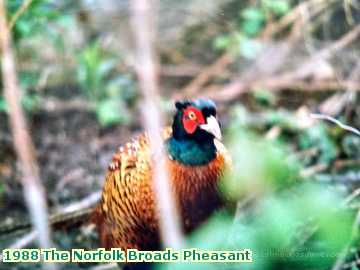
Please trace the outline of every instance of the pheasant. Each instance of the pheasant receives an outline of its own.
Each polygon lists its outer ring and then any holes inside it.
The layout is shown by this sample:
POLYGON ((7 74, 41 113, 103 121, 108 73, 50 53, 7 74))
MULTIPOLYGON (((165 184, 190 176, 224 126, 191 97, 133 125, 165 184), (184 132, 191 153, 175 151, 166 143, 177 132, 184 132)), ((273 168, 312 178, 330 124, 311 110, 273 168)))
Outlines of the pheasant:
MULTIPOLYGON (((167 156, 166 164, 169 171, 169 179, 175 199, 180 211, 183 229, 186 233, 190 232, 209 217, 215 210, 222 206, 222 199, 218 191, 218 183, 225 169, 229 166, 231 161, 224 146, 221 142, 221 132, 219 123, 216 117, 216 106, 210 99, 198 99, 193 101, 187 100, 175 102, 176 112, 174 117, 172 127, 165 128, 163 138, 167 156)), ((132 248, 140 250, 159 250, 161 246, 159 235, 159 224, 152 184, 152 175, 149 142, 146 134, 142 134, 136 139, 126 144, 115 153, 107 172, 100 202, 94 212, 92 219, 96 225, 101 245, 108 249, 114 247, 121 248, 125 250, 132 248)))

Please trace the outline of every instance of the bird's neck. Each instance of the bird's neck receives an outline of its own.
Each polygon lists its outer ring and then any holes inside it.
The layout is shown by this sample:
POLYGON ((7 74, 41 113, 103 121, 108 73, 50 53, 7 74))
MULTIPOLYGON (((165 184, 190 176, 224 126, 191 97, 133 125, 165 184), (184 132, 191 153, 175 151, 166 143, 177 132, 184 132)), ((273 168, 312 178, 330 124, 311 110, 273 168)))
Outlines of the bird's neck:
POLYGON ((170 137, 166 142, 167 151, 171 158, 185 165, 190 166, 199 166, 204 165, 208 163, 213 160, 216 156, 216 147, 213 139, 209 140, 205 140, 201 142, 194 140, 181 140, 170 137))

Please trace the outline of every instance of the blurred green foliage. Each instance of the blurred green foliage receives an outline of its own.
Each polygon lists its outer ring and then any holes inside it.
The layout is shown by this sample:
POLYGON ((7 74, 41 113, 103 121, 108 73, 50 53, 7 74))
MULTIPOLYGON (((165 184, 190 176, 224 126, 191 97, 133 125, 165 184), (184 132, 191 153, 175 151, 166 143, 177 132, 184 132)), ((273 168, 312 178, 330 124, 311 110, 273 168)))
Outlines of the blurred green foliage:
MULTIPOLYGON (((187 246, 218 250, 252 248, 254 252, 254 264, 246 265, 193 264, 175 265, 173 269, 285 269, 329 269, 334 263, 343 247, 348 243, 355 213, 344 207, 344 194, 334 187, 318 183, 313 179, 303 179, 299 174, 304 167, 320 164, 330 165, 340 157, 359 160, 360 138, 350 134, 344 135, 344 131, 321 122, 307 129, 300 127, 293 112, 277 108, 277 95, 264 89, 254 89, 253 97, 257 106, 261 106, 262 111, 251 112, 236 103, 230 116, 231 122, 226 139, 226 144, 233 158, 233 170, 226 173, 220 187, 224 195, 231 204, 251 198, 251 202, 240 210, 235 216, 226 211, 218 213, 189 237, 187 246), (276 140, 269 140, 257 135, 256 131, 264 132, 275 126, 281 128, 281 133, 276 140), (294 151, 317 149, 316 155, 306 156, 300 159, 295 158, 294 151)), ((91 37, 80 42, 78 47, 70 49, 62 33, 51 27, 52 23, 58 28, 73 28, 77 19, 76 12, 70 13, 64 11, 55 0, 33 0, 27 11, 20 16, 13 28, 14 43, 18 54, 25 54, 30 62, 36 62, 41 49, 24 53, 21 49, 22 42, 29 42, 41 37, 52 41, 55 48, 60 55, 67 49, 72 50, 71 55, 75 60, 69 73, 77 75, 65 80, 76 79, 76 86, 80 88, 82 96, 95 105, 95 113, 98 120, 104 127, 114 124, 129 124, 133 120, 131 110, 137 96, 135 80, 131 75, 119 68, 122 52, 115 52, 100 42, 100 38, 94 41, 94 32, 84 27, 83 32, 89 31, 91 37)), ((214 50, 221 51, 230 49, 245 59, 255 59, 264 47, 257 38, 269 23, 286 15, 299 1, 281 0, 260 0, 258 1, 242 1, 242 7, 235 11, 235 16, 227 19, 230 28, 227 32, 217 33, 212 41, 214 50)), ((22 103, 27 112, 32 112, 39 108, 41 100, 35 89, 39 81, 41 70, 20 70, 19 79, 24 92, 22 103)), ((10 19, 25 1, 19 0, 10 0, 7 7, 10 19)), ((200 33, 193 31, 190 38, 184 37, 191 50, 200 33)), ((7 111, 7 105, 0 95, 0 111, 7 111)), ((359 165, 354 165, 349 172, 359 172, 359 165)), ((73 1, 65 0, 61 6, 65 6, 73 1)), ((169 110, 169 103, 160 104, 169 110)), ((0 196, 3 189, 0 180, 0 196)), ((159 266, 163 269, 167 266, 159 266)))
POLYGON ((79 62, 77 70, 77 74, 78 82, 85 96, 90 100, 96 104, 96 115, 101 124, 105 126, 118 123, 125 124, 129 124, 132 120, 131 114, 128 106, 133 102, 136 97, 135 84, 130 75, 128 74, 118 74, 117 67, 119 60, 116 56, 106 51, 101 46, 97 41, 90 44, 79 53, 79 62))
POLYGON ((349 134, 351 135, 346 135, 342 140, 341 144, 345 154, 348 158, 356 159, 360 159, 360 137, 355 135, 353 135, 349 134))
POLYGON ((291 3, 287 0, 264 0, 253 3, 249 3, 245 8, 240 10, 238 16, 235 20, 235 29, 229 33, 217 36, 214 41, 213 45, 216 50, 223 50, 231 48, 235 49, 235 51, 245 58, 252 59, 261 51, 262 45, 259 41, 254 39, 264 28, 269 20, 272 20, 280 17, 286 14, 291 8, 291 3))
POLYGON ((306 129, 299 137, 299 145, 301 149, 308 149, 314 147, 319 148, 319 154, 317 157, 319 163, 325 163, 327 164, 332 161, 336 158, 338 153, 336 143, 327 131, 325 124, 321 123, 321 124, 315 126, 309 129, 306 129))
POLYGON ((230 128, 230 135, 227 141, 232 155, 235 159, 233 163, 233 170, 229 171, 225 177, 228 180, 223 182, 222 186, 223 192, 236 201, 246 194, 250 193, 259 194, 268 193, 280 188, 285 188, 292 184, 296 179, 299 166, 296 162, 288 158, 290 153, 278 142, 267 140, 256 135, 243 128, 235 123, 230 128))
MULTIPOLYGON (((13 27, 12 31, 15 44, 21 39, 28 38, 40 33, 43 34, 48 22, 56 20, 64 15, 55 8, 55 2, 47 0, 32 0, 31 3, 25 12, 24 12, 17 18, 16 22, 13 27)), ((13 16, 17 12, 24 2, 23 0, 12 0, 7 2, 7 8, 10 21, 13 16)))
MULTIPOLYGON (((297 269, 331 269, 344 248, 350 241, 352 234, 355 211, 345 206, 346 192, 333 186, 307 181, 299 177, 303 164, 292 154, 288 145, 277 140, 268 140, 251 132, 244 119, 236 121, 236 116, 244 117, 244 113, 239 112, 242 108, 238 106, 232 122, 228 130, 226 138, 227 146, 233 158, 233 169, 226 173, 221 185, 224 197, 228 200, 229 204, 239 202, 235 217, 228 209, 214 215, 210 221, 197 230, 188 238, 187 247, 211 250, 237 250, 249 248, 253 251, 253 263, 247 264, 224 263, 210 264, 175 264, 170 267, 174 269, 253 269, 258 270, 297 269)), ((325 152, 330 152, 329 156, 324 154, 319 156, 320 160, 328 161, 334 157, 335 152, 332 139, 324 125, 320 124, 310 129, 299 131, 305 148, 315 145, 325 152)), ((272 123, 281 123, 280 118, 272 123)), ((158 269, 166 269, 166 266, 159 266, 158 269)))
MULTIPOLYGON (((257 269, 261 270, 290 269, 331 269, 346 246, 352 241, 353 225, 356 211, 346 206, 345 202, 347 197, 346 189, 301 177, 300 173, 305 167, 315 164, 331 164, 341 153, 350 158, 358 158, 359 137, 349 134, 343 137, 343 129, 336 133, 337 128, 321 122, 309 128, 301 127, 290 112, 278 110, 270 110, 263 114, 250 113, 243 106, 235 105, 231 117, 231 121, 225 141, 233 159, 233 169, 226 173, 220 187, 230 206, 234 203, 239 203, 235 216, 228 209, 214 215, 210 221, 197 230, 188 238, 187 247, 211 250, 237 250, 249 248, 253 251, 253 263, 249 264, 220 263, 214 264, 173 264, 171 269, 257 269), (274 140, 270 140, 256 134, 253 130, 259 126, 264 127, 280 126, 289 138, 293 133, 293 139, 283 140, 281 136, 274 140), (299 151, 315 148, 319 151, 313 158, 297 158, 292 148, 294 143, 299 147, 299 151), (340 138, 342 145, 337 144, 340 138)), ((255 99, 263 105, 264 100, 261 95, 255 99)), ((158 266, 160 270, 167 266, 158 266)), ((265 96, 265 103, 270 98, 265 96)))
MULTIPOLYGON (((49 23, 62 20, 66 15, 56 8, 55 2, 47 0, 33 0, 25 11, 18 17, 13 26, 12 31, 13 42, 18 53, 25 53, 20 49, 20 44, 24 41, 34 40, 40 35, 44 36, 45 35, 55 41, 55 37, 53 32, 49 30, 49 23)), ((34 112, 40 107, 40 98, 37 92, 33 91, 36 87, 39 81, 40 75, 40 70, 31 69, 26 71, 20 71, 18 75, 21 88, 23 90, 22 101, 22 105, 27 112, 34 112)), ((6 1, 7 6, 8 20, 10 22, 15 14, 20 9, 24 2, 23 0, 6 1)), ((7 105, 0 91, 0 112, 7 112, 7 105)), ((31 61, 36 61, 37 55, 40 52, 32 51, 27 53, 31 56, 31 61)))
MULTIPOLYGON (((51 41, 55 50, 59 55, 63 55, 65 50, 73 50, 72 54, 78 59, 76 66, 70 68, 75 70, 70 71, 69 74, 76 74, 77 82, 85 98, 95 104, 95 111, 97 118, 102 125, 106 126, 118 123, 125 124, 129 124, 132 120, 129 108, 136 97, 135 84, 130 74, 122 74, 117 70, 117 66, 120 60, 118 54, 113 53, 108 50, 104 49, 98 41, 93 41, 84 47, 76 49, 67 48, 65 37, 62 32, 75 26, 76 17, 72 13, 63 12, 67 9, 76 5, 68 1, 63 2, 60 4, 55 1, 43 0, 33 0, 26 10, 17 20, 12 30, 15 44, 19 51, 23 41, 28 42, 32 40, 36 43, 39 37, 44 38, 51 41)), ((38 85, 42 70, 30 69, 19 72, 19 79, 21 87, 24 91, 22 101, 24 108, 30 113, 35 111, 41 107, 41 100, 38 91, 34 91, 38 85)), ((9 21, 25 1, 15 0, 13 1, 8 1, 8 8, 9 21)), ((36 61, 40 51, 28 52, 21 51, 21 56, 32 62, 36 61)), ((0 111, 6 112, 7 108, 4 98, 0 95, 0 111)))
POLYGON ((253 250, 253 264, 203 264, 183 265, 175 269, 226 269, 325 269, 329 269, 334 264, 337 257, 350 238, 354 214, 348 210, 341 208, 343 197, 337 192, 318 185, 306 184, 300 184, 294 188, 274 194, 265 196, 258 200, 252 209, 243 209, 239 216, 235 218, 225 213, 214 215, 211 221, 195 232, 189 239, 188 246, 211 250, 237 250, 248 248, 253 250), (305 225, 311 230, 304 230, 305 225))
POLYGON ((276 95, 271 91, 269 91, 265 89, 256 89, 253 93, 253 95, 256 100, 260 105, 267 106, 272 106, 276 104, 276 95))

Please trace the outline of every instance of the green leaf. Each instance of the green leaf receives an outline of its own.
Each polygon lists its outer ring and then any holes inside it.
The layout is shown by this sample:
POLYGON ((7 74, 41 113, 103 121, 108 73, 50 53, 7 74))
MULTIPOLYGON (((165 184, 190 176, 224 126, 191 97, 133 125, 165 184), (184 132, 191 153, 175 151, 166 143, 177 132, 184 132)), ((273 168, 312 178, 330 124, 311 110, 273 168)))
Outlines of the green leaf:
POLYGON ((253 93, 254 97, 260 104, 269 105, 274 105, 276 101, 276 97, 273 92, 265 89, 256 89, 253 93))
POLYGON ((221 35, 217 37, 216 38, 214 44, 214 48, 218 50, 222 50, 226 49, 230 46, 231 42, 231 37, 228 35, 221 35))
POLYGON ((255 36, 259 33, 263 26, 265 21, 265 16, 262 10, 255 8, 251 7, 246 9, 241 13, 241 14, 243 21, 241 25, 241 28, 244 33, 249 36, 255 36))
POLYGON ((258 8, 250 7, 245 9, 241 12, 241 15, 244 20, 263 22, 265 18, 265 16, 262 10, 258 8))
POLYGON ((242 25, 242 31, 249 36, 254 37, 252 36, 256 36, 259 33, 263 26, 264 25, 260 22, 256 21, 245 21, 242 25))
POLYGON ((129 124, 131 120, 131 116, 129 112, 121 100, 111 99, 107 99, 97 103, 96 110, 96 114, 98 118, 100 123, 104 126, 108 126, 114 124, 129 124))
POLYGON ((288 1, 284 0, 264 0, 264 4, 267 9, 277 15, 281 16, 285 14, 289 11, 290 7, 290 5, 288 1))

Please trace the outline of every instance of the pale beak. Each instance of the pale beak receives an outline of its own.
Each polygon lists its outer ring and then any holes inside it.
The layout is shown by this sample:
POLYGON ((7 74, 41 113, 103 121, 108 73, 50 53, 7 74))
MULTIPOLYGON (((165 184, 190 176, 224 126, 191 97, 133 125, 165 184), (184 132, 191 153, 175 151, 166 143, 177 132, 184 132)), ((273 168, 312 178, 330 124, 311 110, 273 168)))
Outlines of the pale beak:
POLYGON ((205 124, 200 125, 199 127, 204 130, 213 135, 216 139, 221 140, 221 136, 222 137, 220 128, 219 123, 215 117, 213 116, 208 116, 206 120, 207 123, 205 124))

